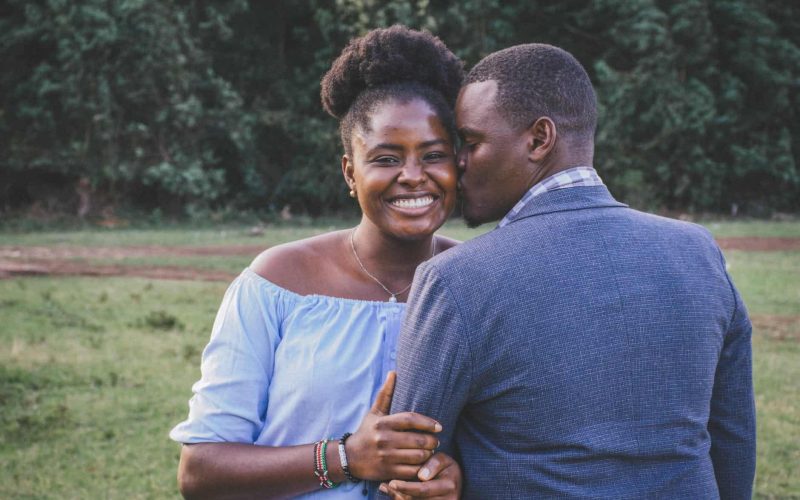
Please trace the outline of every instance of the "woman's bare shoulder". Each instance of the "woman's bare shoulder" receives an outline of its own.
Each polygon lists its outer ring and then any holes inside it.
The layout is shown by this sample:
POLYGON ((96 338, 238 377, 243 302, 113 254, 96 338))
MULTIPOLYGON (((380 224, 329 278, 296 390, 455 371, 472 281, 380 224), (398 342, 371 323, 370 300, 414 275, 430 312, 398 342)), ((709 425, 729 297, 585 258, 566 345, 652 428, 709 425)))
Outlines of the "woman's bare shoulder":
POLYGON ((437 254, 447 250, 462 243, 461 241, 457 240, 441 235, 437 235, 436 238, 437 254))
POLYGON ((314 281, 325 278, 319 275, 320 271, 328 267, 327 262, 331 255, 335 255, 337 245, 341 243, 342 231, 335 231, 271 247, 260 253, 249 266, 252 271, 271 282, 283 288, 300 294, 317 293, 312 289, 314 281))

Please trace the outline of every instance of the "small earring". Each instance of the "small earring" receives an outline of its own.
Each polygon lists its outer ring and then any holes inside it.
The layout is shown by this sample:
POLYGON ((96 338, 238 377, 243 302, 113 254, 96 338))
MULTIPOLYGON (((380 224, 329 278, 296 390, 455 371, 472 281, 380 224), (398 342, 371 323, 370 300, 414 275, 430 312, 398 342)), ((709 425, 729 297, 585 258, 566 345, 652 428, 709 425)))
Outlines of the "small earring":
POLYGON ((349 196, 352 198, 356 198, 356 193, 354 189, 351 189, 349 192, 349 196))

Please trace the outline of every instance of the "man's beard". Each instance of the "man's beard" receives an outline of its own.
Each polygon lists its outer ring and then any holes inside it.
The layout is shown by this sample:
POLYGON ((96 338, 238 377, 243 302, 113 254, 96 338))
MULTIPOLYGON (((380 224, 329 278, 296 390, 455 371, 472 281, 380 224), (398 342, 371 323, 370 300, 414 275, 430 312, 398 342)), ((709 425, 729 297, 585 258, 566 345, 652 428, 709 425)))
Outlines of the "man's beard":
POLYGON ((462 218, 465 222, 468 228, 476 228, 485 223, 486 222, 473 218, 469 217, 467 213, 466 206, 466 202, 462 196, 460 202, 460 209, 462 218))

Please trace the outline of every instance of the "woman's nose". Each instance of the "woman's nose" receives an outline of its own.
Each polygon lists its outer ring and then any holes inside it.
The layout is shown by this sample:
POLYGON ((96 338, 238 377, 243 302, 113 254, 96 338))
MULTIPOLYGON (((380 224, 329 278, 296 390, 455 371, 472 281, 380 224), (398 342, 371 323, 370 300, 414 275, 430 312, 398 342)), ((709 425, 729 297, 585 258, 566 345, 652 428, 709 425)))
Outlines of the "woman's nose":
POLYGON ((413 187, 423 184, 427 179, 427 175, 420 161, 414 160, 408 160, 402 168, 398 181, 413 187))

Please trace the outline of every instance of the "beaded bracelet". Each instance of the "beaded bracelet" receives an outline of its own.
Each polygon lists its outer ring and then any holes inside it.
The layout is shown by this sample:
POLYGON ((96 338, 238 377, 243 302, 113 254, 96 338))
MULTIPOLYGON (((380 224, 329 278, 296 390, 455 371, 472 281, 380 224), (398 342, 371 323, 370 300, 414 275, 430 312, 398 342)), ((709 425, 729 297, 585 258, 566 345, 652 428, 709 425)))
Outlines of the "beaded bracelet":
POLYGON ((346 478, 350 481, 354 483, 360 482, 360 479, 355 478, 350 472, 345 449, 345 443, 348 438, 353 434, 348 432, 347 431, 340 439, 338 447, 340 460, 343 472, 346 478))
POLYGON ((333 489, 340 485, 329 479, 328 472, 326 454, 328 439, 324 439, 315 443, 314 452, 314 462, 315 470, 314 472, 320 482, 320 487, 324 489, 333 489))

